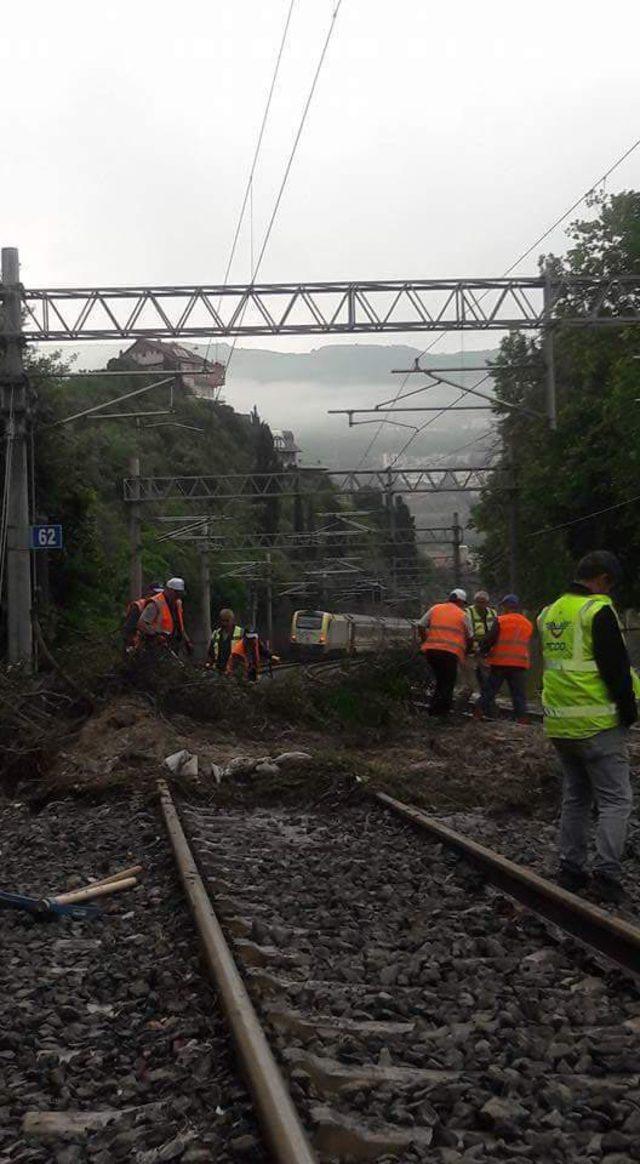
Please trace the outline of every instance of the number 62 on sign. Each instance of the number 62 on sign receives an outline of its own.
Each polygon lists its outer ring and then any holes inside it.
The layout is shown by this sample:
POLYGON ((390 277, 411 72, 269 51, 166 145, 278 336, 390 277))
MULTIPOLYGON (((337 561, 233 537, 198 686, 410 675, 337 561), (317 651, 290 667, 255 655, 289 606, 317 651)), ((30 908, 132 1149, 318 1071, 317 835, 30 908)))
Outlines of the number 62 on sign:
POLYGON ((33 550, 41 550, 62 549, 63 541, 62 525, 57 524, 41 525, 34 525, 30 527, 30 548, 33 550))

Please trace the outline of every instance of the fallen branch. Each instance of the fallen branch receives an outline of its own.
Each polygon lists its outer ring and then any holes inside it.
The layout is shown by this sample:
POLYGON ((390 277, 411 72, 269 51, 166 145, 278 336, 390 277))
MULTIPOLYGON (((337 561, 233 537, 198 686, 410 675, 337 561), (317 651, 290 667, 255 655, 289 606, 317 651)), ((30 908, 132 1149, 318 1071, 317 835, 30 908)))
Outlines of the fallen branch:
POLYGON ((50 651, 44 639, 37 616, 33 614, 32 619, 34 634, 39 648, 46 661, 74 693, 84 700, 89 706, 92 711, 95 707, 95 701, 92 695, 82 688, 79 685, 61 666, 50 651))

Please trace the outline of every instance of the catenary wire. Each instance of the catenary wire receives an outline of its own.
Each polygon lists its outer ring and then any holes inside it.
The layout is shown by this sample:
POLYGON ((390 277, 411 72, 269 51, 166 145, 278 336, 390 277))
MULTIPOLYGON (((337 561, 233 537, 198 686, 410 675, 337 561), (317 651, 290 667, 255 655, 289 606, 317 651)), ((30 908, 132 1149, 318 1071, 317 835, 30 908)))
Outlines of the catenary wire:
MULTIPOLYGON (((250 169, 226 267, 222 284, 226 286, 230 275, 248 202, 251 200, 251 210, 253 214, 253 181, 259 158, 274 93, 293 12, 297 0, 290 0, 269 89, 250 169)), ((206 349, 205 364, 208 357, 211 345, 211 339, 206 349)), ((219 312, 221 301, 217 304, 219 312)))
MULTIPOLYGON (((502 277, 506 277, 540 245, 543 241, 575 211, 596 188, 604 183, 608 178, 640 145, 640 138, 630 145, 605 172, 602 176, 596 179, 585 192, 534 241, 503 273, 502 277)), ((385 422, 382 421, 359 463, 358 468, 366 460, 381 432, 385 422)), ((418 362, 442 339, 445 333, 441 331, 418 356, 418 362)), ((408 374, 402 381, 394 402, 398 399, 408 379, 408 374)), ((421 430, 419 430, 412 439, 416 439, 421 430)), ((434 418, 442 415, 446 409, 434 418)))
MULTIPOLYGON (((251 287, 256 282, 273 229, 304 128, 335 27, 337 19, 343 0, 337 0, 331 18, 329 26, 303 110, 298 127, 266 230, 262 244, 254 267, 251 273, 251 287)), ((227 373, 231 365, 238 341, 237 334, 234 338, 227 362, 227 373)), ((243 308, 241 320, 244 316, 248 301, 243 308)))
POLYGON ((582 516, 553 526, 545 527, 532 532, 526 536, 532 538, 546 534, 562 530, 581 523, 601 515, 608 513, 635 503, 640 501, 640 494, 622 501, 582 516))

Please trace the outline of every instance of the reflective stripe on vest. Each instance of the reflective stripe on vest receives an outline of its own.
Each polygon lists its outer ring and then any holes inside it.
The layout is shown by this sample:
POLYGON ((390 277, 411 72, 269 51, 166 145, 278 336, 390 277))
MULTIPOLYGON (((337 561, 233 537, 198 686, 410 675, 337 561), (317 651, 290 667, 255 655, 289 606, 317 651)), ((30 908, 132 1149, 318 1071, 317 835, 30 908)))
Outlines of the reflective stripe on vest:
POLYGON ((184 611, 182 599, 177 599, 176 604, 176 611, 178 628, 183 637, 185 633, 184 620, 184 611))
POLYGON ((503 666, 529 669, 530 662, 529 642, 533 632, 533 626, 525 616, 517 613, 511 613, 498 616, 499 638, 486 657, 488 663, 493 666, 503 666))
POLYGON ((604 595, 590 596, 566 594, 540 613, 538 623, 542 644, 544 669, 543 686, 543 709, 546 735, 557 738, 586 738, 619 725, 619 715, 594 659, 592 627, 594 616, 605 607, 614 608, 611 599, 604 595))
POLYGON ((446 602, 434 606, 431 611, 430 622, 427 631, 427 638, 420 648, 424 651, 437 650, 452 653, 460 660, 464 659, 466 645, 465 620, 464 611, 454 603, 446 602))
POLYGON ((559 718, 576 719, 586 715, 599 716, 605 712, 612 714, 616 714, 617 710, 615 703, 608 703, 610 704, 580 705, 569 707, 556 708, 544 707, 544 715, 553 718, 559 718))

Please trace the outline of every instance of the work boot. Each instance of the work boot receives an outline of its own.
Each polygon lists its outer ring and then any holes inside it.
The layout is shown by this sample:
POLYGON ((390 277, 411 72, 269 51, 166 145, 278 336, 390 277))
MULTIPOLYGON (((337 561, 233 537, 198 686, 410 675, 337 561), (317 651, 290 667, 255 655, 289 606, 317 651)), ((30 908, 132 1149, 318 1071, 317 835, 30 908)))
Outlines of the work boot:
POLYGON ((562 863, 560 867, 556 880, 561 887, 572 893, 578 893, 588 885, 590 878, 587 872, 574 866, 569 865, 562 863))
POLYGON ((619 904, 623 902, 625 898, 625 892, 621 883, 615 878, 600 872, 595 872, 592 881, 592 890, 597 899, 604 903, 613 904, 619 904))

